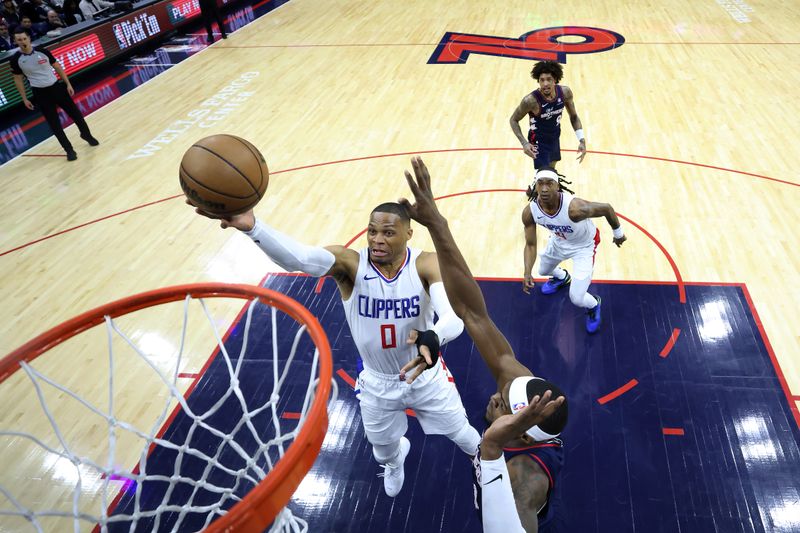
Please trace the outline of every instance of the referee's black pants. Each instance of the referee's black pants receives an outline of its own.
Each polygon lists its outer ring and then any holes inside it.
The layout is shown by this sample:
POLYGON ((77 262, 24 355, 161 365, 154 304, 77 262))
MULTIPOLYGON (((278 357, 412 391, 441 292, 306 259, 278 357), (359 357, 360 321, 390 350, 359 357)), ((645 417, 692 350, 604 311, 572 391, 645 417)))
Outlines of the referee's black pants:
POLYGON ((61 107, 74 122, 78 128, 83 139, 91 138, 91 133, 87 124, 72 98, 67 91, 66 84, 59 81, 48 87, 31 87, 34 101, 39 108, 57 139, 66 152, 73 151, 73 147, 65 133, 59 119, 57 108, 61 107))
POLYGON ((213 22, 217 22, 222 36, 226 36, 226 33, 223 19, 217 4, 217 0, 199 0, 199 5, 204 24, 207 31, 208 37, 209 40, 213 40, 213 22))

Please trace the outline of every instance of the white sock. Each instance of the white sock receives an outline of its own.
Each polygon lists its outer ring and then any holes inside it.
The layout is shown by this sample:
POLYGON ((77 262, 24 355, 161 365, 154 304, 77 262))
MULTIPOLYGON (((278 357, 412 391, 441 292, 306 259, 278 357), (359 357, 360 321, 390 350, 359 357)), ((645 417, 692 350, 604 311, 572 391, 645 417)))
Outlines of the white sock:
POLYGON ((597 299, 587 292, 584 296, 583 301, 584 305, 582 307, 589 309, 596 307, 598 303, 597 299))
POLYGON ((567 273, 565 270, 557 266, 553 271, 551 276, 559 280, 562 280, 566 277, 567 273))

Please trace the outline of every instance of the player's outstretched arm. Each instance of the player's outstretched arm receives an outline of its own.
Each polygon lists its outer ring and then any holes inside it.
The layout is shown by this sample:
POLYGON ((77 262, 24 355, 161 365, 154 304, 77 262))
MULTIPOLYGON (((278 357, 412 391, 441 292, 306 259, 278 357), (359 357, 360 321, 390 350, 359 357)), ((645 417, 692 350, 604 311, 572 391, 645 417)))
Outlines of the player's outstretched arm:
MULTIPOLYGON (((250 237, 269 258, 289 272, 299 271, 317 277, 332 275, 339 281, 353 278, 357 269, 358 255, 355 251, 341 246, 318 247, 303 244, 271 227, 256 218, 252 210, 239 214, 225 217, 207 212, 199 208, 194 208, 197 213, 208 218, 218 220, 223 229, 231 227, 240 230, 250 237)), ((187 204, 192 205, 188 200, 187 204)))
POLYGON ((569 207, 569 216, 575 223, 588 218, 605 217, 612 229, 614 236, 613 241, 619 248, 627 239, 624 233, 620 222, 614 209, 610 204, 606 203, 589 202, 579 198, 574 198, 569 207))
POLYGON ((507 340, 499 330, 489 316, 482 294, 450 231, 447 221, 441 214, 436 206, 430 186, 430 178, 427 168, 420 158, 414 156, 412 163, 416 180, 406 170, 405 175, 416 201, 413 205, 406 199, 399 200, 406 208, 413 219, 428 228, 436 250, 443 283, 450 303, 454 311, 463 321, 466 329, 496 380, 501 381, 521 375, 531 375, 530 371, 517 361, 507 340))

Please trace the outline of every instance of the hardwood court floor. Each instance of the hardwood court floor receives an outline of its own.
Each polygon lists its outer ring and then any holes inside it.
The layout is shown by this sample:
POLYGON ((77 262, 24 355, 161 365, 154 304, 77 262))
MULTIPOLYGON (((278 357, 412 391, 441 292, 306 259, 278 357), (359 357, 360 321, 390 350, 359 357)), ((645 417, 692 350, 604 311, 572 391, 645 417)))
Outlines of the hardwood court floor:
MULTIPOLYGON (((573 89, 591 152, 580 166, 573 161, 576 144, 569 125, 564 123, 561 168, 580 197, 612 203, 623 218, 629 241, 616 250, 606 223, 598 221, 603 240, 596 259, 596 279, 676 283, 676 299, 681 281, 745 284, 767 339, 767 348, 784 380, 783 391, 797 423, 800 398, 800 256, 794 243, 800 182, 791 135, 800 106, 795 94, 800 78, 796 63, 800 15, 788 4, 773 2, 649 2, 623 6, 612 2, 563 2, 543 8, 520 1, 490 4, 468 0, 383 2, 293 0, 91 115, 88 120, 102 145, 93 149, 78 143, 79 160, 66 164, 53 138, 0 168, 3 183, 0 268, 5 296, 0 314, 0 342, 6 352, 81 311, 138 292, 179 283, 214 281, 256 283, 275 268, 244 236, 217 228, 182 204, 176 169, 183 151, 197 138, 217 132, 244 136, 262 149, 272 170, 270 190, 255 212, 265 221, 309 244, 346 243, 362 230, 373 205, 407 194, 402 174, 412 153, 424 153, 437 195, 499 190, 451 197, 440 204, 476 276, 520 278, 522 274, 521 192, 531 180, 531 166, 510 131, 507 119, 524 94, 532 90, 531 60, 497 55, 520 55, 519 36, 545 28, 580 25, 621 34, 625 44, 603 52, 566 55, 564 83, 573 89), (462 65, 430 62, 448 32, 496 38, 482 53, 470 53, 462 65)), ((89 383, 87 394, 104 394, 85 353, 44 363, 56 375, 89 383)), ((427 233, 417 226, 412 244, 429 249, 427 233)), ((187 361, 181 371, 197 371, 207 352, 187 361)), ((157 393, 141 388, 128 400, 135 403, 157 393)), ((4 405, 21 394, 2 385, 4 405)), ((12 419, 29 411, 18 399, 12 419)), ((713 320, 730 321, 723 307, 713 320)), ((128 451, 133 464, 139 450, 128 451)))

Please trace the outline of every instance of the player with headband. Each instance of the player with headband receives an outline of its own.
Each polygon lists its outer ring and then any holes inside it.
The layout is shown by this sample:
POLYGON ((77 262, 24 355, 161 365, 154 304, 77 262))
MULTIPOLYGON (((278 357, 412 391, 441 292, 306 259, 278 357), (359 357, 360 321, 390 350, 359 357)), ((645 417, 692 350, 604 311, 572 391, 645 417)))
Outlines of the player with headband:
MULTIPOLYGON (((498 390, 490 399, 485 416, 490 425, 484 433, 479 452, 474 461, 476 473, 476 502, 481 512, 484 533, 503 533, 534 532, 553 518, 553 508, 551 502, 562 460, 562 444, 558 437, 566 424, 568 412, 566 398, 556 385, 535 375, 517 360, 509 343, 489 316, 483 296, 449 229, 447 221, 437 209, 431 190, 429 172, 420 158, 412 158, 412 164, 416 180, 406 171, 406 178, 416 200, 414 204, 405 199, 400 200, 412 218, 428 228, 436 250, 443 282, 453 310, 464 321, 464 326, 497 382, 498 390)), ((405 369, 412 369, 413 361, 405 369)))

